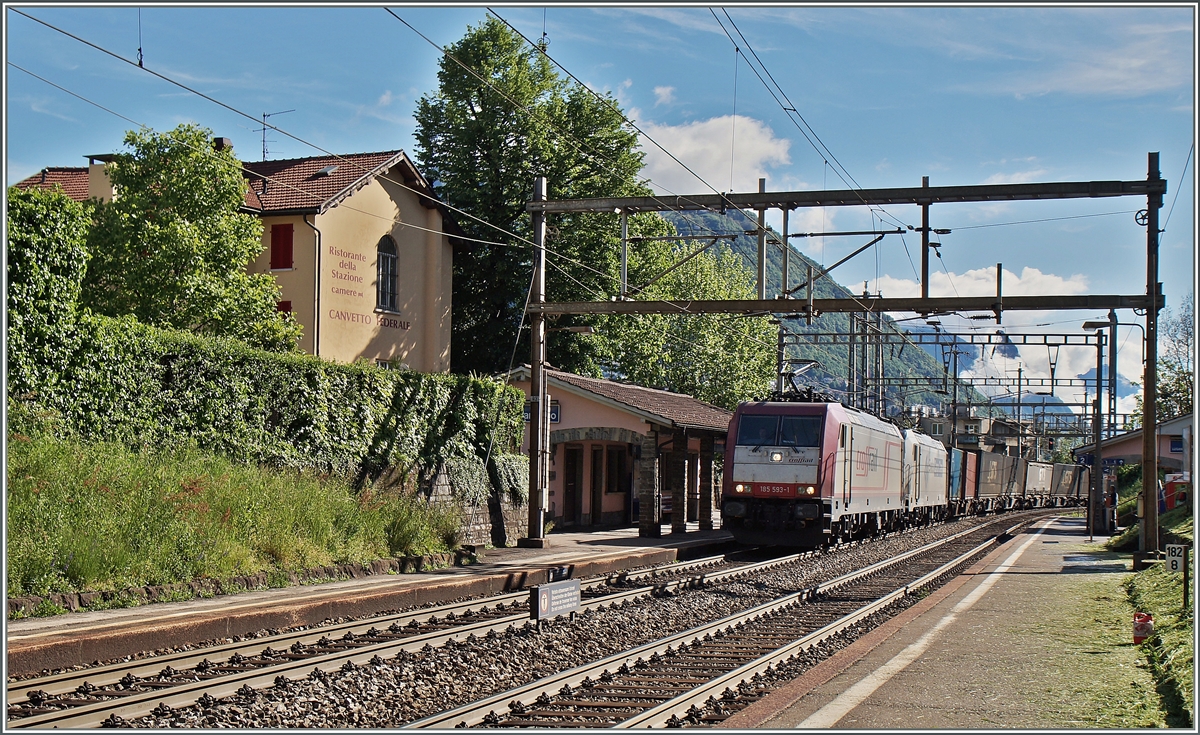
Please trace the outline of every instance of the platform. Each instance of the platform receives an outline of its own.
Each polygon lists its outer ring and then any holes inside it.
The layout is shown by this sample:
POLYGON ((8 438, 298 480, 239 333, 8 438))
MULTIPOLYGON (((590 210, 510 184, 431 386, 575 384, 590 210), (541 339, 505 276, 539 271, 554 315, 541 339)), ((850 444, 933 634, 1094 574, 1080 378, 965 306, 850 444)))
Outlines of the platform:
POLYGON ((1061 649, 1046 648, 1047 635, 1043 628, 1059 618, 1052 609, 1076 593, 1080 575, 1130 572, 1129 562, 1104 552, 1099 538, 1089 545, 1083 519, 1059 517, 1034 524, 928 597, 796 679, 726 720, 720 728, 850 729, 860 730, 1012 728, 1087 727, 1095 723, 1052 723, 1046 713, 1062 711, 1055 666, 1071 644, 1069 629, 1048 633, 1065 644, 1061 649))
POLYGON ((470 597, 508 592, 559 578, 581 578, 721 553, 732 541, 731 533, 720 530, 700 531, 694 522, 686 533, 672 534, 666 525, 660 538, 640 538, 636 527, 604 531, 551 533, 549 547, 483 549, 478 564, 415 573, 373 575, 343 581, 260 590, 178 602, 153 603, 142 606, 6 621, 6 644, 9 674, 18 674, 107 660, 184 643, 230 638, 265 629, 312 625, 328 619, 359 616, 470 597))

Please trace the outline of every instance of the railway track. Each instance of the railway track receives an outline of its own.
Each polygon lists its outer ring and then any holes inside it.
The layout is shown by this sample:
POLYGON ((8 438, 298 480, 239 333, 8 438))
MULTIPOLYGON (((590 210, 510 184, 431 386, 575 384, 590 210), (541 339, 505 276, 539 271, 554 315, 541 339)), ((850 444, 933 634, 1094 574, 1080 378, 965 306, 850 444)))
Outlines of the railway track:
MULTIPOLYGON (((77 671, 10 682, 7 694, 8 726, 18 728, 45 727, 98 727, 108 718, 136 718, 160 709, 188 705, 206 696, 216 698, 309 675, 312 670, 329 672, 394 655, 399 651, 415 651, 456 641, 496 635, 510 627, 528 623, 528 591, 344 623, 77 671)), ((582 582, 586 608, 625 604, 639 598, 737 579, 799 560, 805 554, 795 554, 757 562, 740 563, 718 556, 634 572, 624 572, 582 582)))
POLYGON ((759 684, 764 675, 802 658, 811 649, 865 622, 904 600, 915 591, 939 584, 991 549, 1003 537, 1028 521, 1023 521, 999 534, 993 530, 973 529, 751 609, 572 670, 406 725, 413 729, 464 727, 509 728, 557 728, 580 727, 631 728, 716 724, 766 693, 759 684))

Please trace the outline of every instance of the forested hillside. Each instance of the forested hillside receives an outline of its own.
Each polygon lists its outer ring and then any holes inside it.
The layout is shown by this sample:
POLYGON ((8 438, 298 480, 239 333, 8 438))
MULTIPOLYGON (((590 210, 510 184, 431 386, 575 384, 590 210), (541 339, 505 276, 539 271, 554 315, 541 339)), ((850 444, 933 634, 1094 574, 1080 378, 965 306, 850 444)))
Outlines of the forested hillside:
MULTIPOLYGON (((756 269, 757 239, 753 234, 757 221, 753 214, 732 211, 727 214, 699 211, 695 212, 666 212, 662 214, 681 234, 739 234, 735 239, 722 241, 718 247, 729 247, 749 268, 756 269)), ((816 360, 818 365, 801 376, 800 383, 842 398, 847 385, 849 353, 846 345, 793 345, 788 348, 787 357, 816 360)), ((889 346, 884 349, 884 376, 889 377, 927 377, 942 382, 947 370, 937 358, 915 345, 889 346)), ((931 389, 907 388, 890 388, 885 395, 890 411, 908 405, 943 406, 950 398, 931 389)), ((845 314, 825 314, 813 320, 810 326, 802 319, 784 319, 787 330, 793 333, 831 332, 848 333, 851 319, 845 314)), ((779 294, 782 272, 783 253, 777 245, 768 245, 768 296, 779 294)), ((789 263, 790 287, 801 285, 806 277, 808 264, 817 264, 793 248, 789 263)), ((852 292, 834 280, 823 278, 818 280, 815 290, 815 298, 844 298, 854 296, 852 292)), ((960 399, 985 400, 973 388, 960 391, 960 399)), ((885 314, 884 324, 897 331, 902 330, 885 314)), ((805 292, 801 289, 795 293, 802 303, 805 292)))

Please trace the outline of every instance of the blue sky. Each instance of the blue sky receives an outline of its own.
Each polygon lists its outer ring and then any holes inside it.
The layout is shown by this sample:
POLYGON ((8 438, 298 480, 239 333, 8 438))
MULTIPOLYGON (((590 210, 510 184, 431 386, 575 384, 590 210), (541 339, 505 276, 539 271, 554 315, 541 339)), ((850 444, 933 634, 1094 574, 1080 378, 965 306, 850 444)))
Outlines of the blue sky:
MULTIPOLYGON (((708 7, 518 7, 498 4, 491 7, 530 38, 549 37, 548 54, 592 87, 612 91, 641 129, 703 177, 700 182, 646 140, 646 175, 659 190, 686 194, 753 190, 764 176, 769 190, 845 188, 829 158, 817 152, 750 69, 751 48, 839 163, 863 187, 938 185, 1145 178, 1147 151, 1160 151, 1162 175, 1168 179, 1160 267, 1169 306, 1195 287, 1194 157, 1184 170, 1195 135, 1195 22, 1193 6, 1135 7, 724 7, 747 41, 738 53, 708 7)), ((140 21, 144 65, 251 115, 295 109, 270 121, 295 135, 336 153, 411 148, 415 100, 435 89, 440 52, 379 7, 142 7, 140 21)), ((66 7, 22 5, 5 7, 5 172, 9 185, 47 166, 83 166, 83 155, 116 151, 130 123, 27 75, 13 63, 139 123, 162 131, 189 120, 232 139, 239 156, 260 159, 262 142, 255 123, 12 12, 14 6, 126 58, 137 58, 140 15, 136 7, 66 7)), ((935 206, 931 225, 951 229, 929 282, 933 295, 994 294, 995 263, 1004 263, 1006 294, 1142 293, 1145 289, 1145 233, 1132 219, 1145 200, 1121 199, 935 206), (1002 223, 1072 217, 1030 224, 1002 223)), ((898 296, 918 291, 919 237, 891 238, 836 271, 843 284, 898 296)), ((486 8, 392 6, 394 11, 438 44, 449 45, 486 16, 486 8)), ((794 212, 792 231, 870 230, 873 217, 861 207, 794 212)), ((1009 314, 1005 327, 1077 331, 1079 323, 1104 313, 1009 314)), ((866 241, 854 238, 808 238, 801 243, 807 255, 829 264, 866 241)), ((302 157, 320 152, 278 133, 269 134, 270 158, 302 157)), ((1062 353, 1057 374, 1086 373, 1095 357, 1062 353)), ((1028 372, 1049 375, 1045 349, 1021 354, 1028 372)), ((1140 375, 1137 347, 1122 352, 1121 373, 1140 375)), ((919 226, 916 207, 887 207, 890 216, 919 226)), ((1121 336, 1134 346, 1139 332, 1127 328, 1121 336)), ((991 373, 1015 370, 1015 365, 996 364, 991 373)), ((982 325, 948 318, 945 326, 982 325)), ((715 13, 737 37, 721 8, 715 13)))

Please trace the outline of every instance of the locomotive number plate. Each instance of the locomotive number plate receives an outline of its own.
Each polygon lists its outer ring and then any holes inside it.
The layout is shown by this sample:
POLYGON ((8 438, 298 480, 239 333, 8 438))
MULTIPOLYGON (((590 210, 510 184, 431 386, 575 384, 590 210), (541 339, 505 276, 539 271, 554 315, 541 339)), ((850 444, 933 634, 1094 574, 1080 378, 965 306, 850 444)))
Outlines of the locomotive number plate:
POLYGON ((755 483, 754 490, 757 494, 770 495, 779 495, 786 496, 795 495, 794 486, 785 484, 769 484, 755 483))

